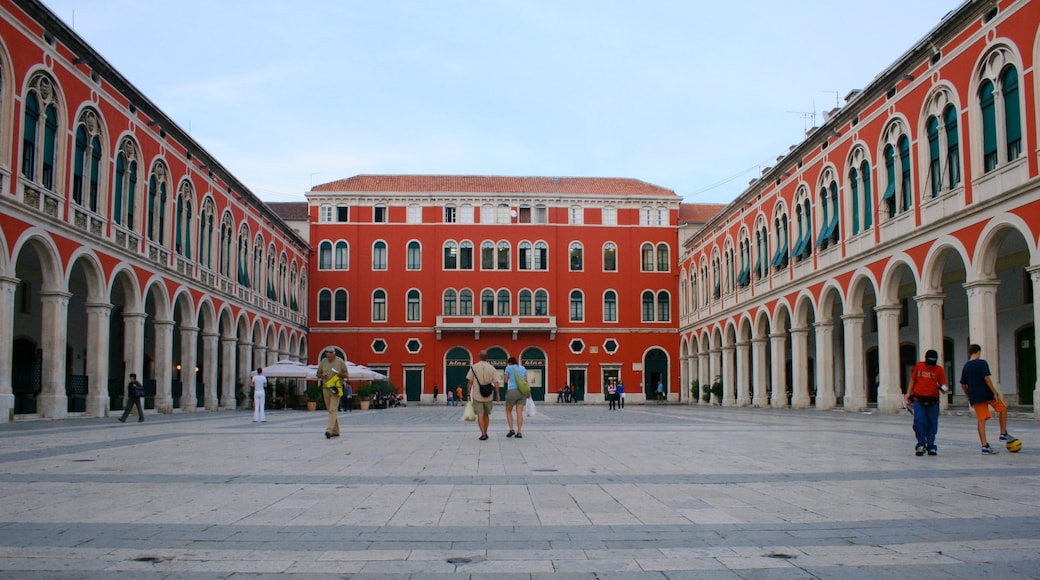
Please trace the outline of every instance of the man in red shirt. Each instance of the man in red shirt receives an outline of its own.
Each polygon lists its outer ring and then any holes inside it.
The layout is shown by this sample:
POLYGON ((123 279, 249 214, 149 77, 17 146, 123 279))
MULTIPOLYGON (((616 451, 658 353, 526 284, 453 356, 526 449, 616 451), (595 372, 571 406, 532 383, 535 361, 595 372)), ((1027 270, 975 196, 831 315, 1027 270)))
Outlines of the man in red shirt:
POLYGON ((927 350, 924 361, 916 363, 912 373, 905 397, 906 405, 912 404, 914 418, 913 427, 917 441, 915 453, 919 457, 926 453, 931 456, 937 455, 935 439, 937 433, 940 405, 939 401, 940 393, 948 392, 947 381, 943 367, 937 364, 938 354, 935 350, 927 350))

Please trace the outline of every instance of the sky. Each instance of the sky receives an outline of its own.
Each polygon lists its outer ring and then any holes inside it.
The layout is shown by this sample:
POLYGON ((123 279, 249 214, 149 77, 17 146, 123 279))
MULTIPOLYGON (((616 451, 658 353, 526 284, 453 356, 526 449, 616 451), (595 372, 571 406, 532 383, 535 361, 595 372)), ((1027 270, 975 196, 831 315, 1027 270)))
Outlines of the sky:
POLYGON ((678 0, 42 0, 131 83, 262 200, 272 202, 304 201, 310 187, 360 174, 428 174, 613 177, 634 178, 673 190, 690 203, 729 203, 745 190, 749 181, 797 143, 854 89, 862 89, 928 33, 963 0, 730 0, 726 2, 678 0))

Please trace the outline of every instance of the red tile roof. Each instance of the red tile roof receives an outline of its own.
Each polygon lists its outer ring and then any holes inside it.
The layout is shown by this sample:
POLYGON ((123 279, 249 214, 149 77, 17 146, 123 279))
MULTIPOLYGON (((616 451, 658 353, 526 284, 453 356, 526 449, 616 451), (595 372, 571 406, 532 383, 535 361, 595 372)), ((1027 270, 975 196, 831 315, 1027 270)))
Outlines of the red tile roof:
POLYGON ((624 178, 478 176, 455 175, 359 175, 312 187, 313 192, 413 192, 492 193, 559 194, 596 194, 676 197, 675 191, 634 179, 624 178))
POLYGON ((309 220, 309 204, 306 202, 267 202, 266 204, 272 212, 279 216, 282 220, 289 221, 305 221, 309 220))
POLYGON ((679 211, 679 224, 705 224, 725 209, 728 206, 724 204, 707 204, 681 203, 679 211))

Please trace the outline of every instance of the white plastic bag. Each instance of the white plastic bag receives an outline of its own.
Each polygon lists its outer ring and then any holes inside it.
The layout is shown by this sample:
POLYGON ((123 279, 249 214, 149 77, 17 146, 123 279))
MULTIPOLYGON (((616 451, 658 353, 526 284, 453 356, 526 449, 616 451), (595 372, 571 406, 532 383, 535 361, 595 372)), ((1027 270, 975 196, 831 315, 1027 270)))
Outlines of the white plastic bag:
POLYGON ((525 415, 529 417, 534 416, 537 412, 533 399, 528 399, 524 406, 525 411, 525 415))
POLYGON ((475 421, 477 417, 473 406, 472 401, 468 401, 465 407, 464 412, 462 419, 464 421, 475 421))

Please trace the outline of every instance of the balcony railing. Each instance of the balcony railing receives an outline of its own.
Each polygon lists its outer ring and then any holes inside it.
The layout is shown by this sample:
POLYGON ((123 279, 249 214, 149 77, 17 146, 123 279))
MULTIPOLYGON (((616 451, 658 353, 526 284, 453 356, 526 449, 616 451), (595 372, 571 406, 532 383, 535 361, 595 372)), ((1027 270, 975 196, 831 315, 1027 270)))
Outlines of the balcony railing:
POLYGON ((554 339, 557 329, 556 316, 437 316, 435 331, 439 340, 444 332, 473 332, 475 339, 479 339, 480 332, 511 332, 513 340, 517 340, 520 332, 549 332, 550 339, 554 339))

